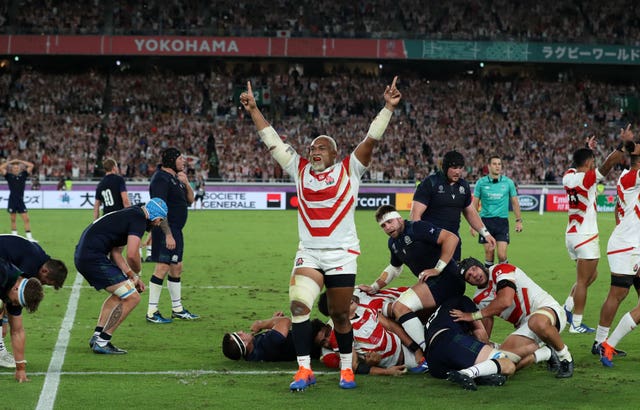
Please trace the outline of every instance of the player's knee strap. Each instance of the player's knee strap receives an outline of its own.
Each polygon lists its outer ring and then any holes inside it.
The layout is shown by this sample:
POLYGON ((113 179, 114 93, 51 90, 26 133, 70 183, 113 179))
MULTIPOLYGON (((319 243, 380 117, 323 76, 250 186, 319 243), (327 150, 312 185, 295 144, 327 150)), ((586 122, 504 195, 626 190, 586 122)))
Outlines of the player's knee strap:
POLYGON ((269 149, 274 159, 284 168, 293 159, 295 152, 291 146, 284 143, 278 134, 272 126, 270 126, 257 132, 261 139, 269 149))
POLYGON ((506 358, 507 358, 516 364, 517 364, 521 361, 522 357, 512 352, 506 351, 501 351, 505 354, 506 358))
MULTIPOLYGON (((292 283, 289 288, 289 300, 292 302, 297 302, 302 304, 311 310, 315 301, 320 293, 320 288, 314 280, 308 277, 300 275, 294 275, 292 283)), ((310 318, 310 313, 303 315, 297 315, 293 314, 292 321, 295 323, 300 323, 310 318)))
POLYGON ((123 300, 125 299, 137 291, 134 284, 129 280, 127 280, 119 287, 112 293, 117 296, 122 300, 123 300))
POLYGON ((532 312, 532 316, 534 314, 538 314, 542 315, 546 317, 550 320, 552 326, 556 326, 556 316, 552 313, 545 309, 539 309, 532 312))
POLYGON ((397 301, 405 306, 411 310, 411 311, 416 312, 424 308, 422 303, 419 297, 414 290, 410 288, 401 294, 397 301))
POLYGON ((622 288, 628 289, 634 284, 634 280, 636 276, 627 275, 621 276, 616 276, 612 275, 611 278, 611 286, 614 286, 622 288))

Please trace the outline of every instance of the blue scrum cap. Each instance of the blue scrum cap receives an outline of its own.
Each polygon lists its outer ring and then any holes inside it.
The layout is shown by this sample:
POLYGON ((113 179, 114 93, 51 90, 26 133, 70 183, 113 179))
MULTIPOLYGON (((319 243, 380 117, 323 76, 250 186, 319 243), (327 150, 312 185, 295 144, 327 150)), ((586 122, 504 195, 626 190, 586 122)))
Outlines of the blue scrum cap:
POLYGON ((168 211, 167 205, 163 199, 159 198, 153 198, 146 204, 146 208, 149 214, 149 218, 148 219, 152 221, 158 218, 166 219, 168 211))

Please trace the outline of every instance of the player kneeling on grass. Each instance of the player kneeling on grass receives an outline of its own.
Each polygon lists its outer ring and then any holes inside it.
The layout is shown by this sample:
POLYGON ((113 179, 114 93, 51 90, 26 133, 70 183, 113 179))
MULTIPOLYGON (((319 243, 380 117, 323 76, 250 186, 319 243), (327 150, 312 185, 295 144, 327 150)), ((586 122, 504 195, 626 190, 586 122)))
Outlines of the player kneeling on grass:
POLYGON ((562 306, 550 295, 529 278, 522 270, 511 264, 503 263, 487 268, 479 261, 473 258, 468 258, 460 262, 460 273, 469 284, 478 286, 473 300, 480 310, 471 314, 458 309, 453 309, 449 312, 456 321, 472 322, 481 320, 489 336, 493 327, 493 317, 498 316, 513 324, 516 329, 500 346, 515 363, 519 369, 533 362, 548 361, 550 371, 556 372, 556 378, 567 378, 573 375, 574 363, 570 352, 560 336, 560 330, 564 329, 567 320, 562 306), (550 347, 538 347, 543 343, 550 347))
MULTIPOLYGON (((26 374, 25 346, 26 338, 21 312, 24 307, 30 312, 35 312, 44 297, 44 293, 42 285, 38 279, 34 278, 27 279, 21 276, 22 272, 17 267, 0 258, 0 297, 2 301, 0 305, 4 305, 8 314, 8 320, 11 336, 12 347, 15 358, 15 378, 19 383, 29 381, 26 374)), ((0 306, 0 312, 4 308, 0 306)))
POLYGON ((506 377, 515 373, 515 365, 507 356, 506 352, 495 349, 489 342, 488 334, 481 322, 458 322, 448 313, 453 309, 463 312, 471 312, 476 313, 478 307, 466 296, 462 295, 451 298, 443 302, 429 318, 425 327, 426 349, 427 355, 426 359, 430 367, 430 374, 434 377, 448 380, 457 384, 467 390, 477 390, 477 385, 483 385, 502 386, 506 381, 506 377))
POLYGON ((111 294, 103 303, 97 325, 89 343, 90 348, 97 354, 126 354, 126 350, 119 349, 111 343, 112 334, 140 301, 139 292, 143 292, 145 288, 144 283, 140 280, 141 262, 138 250, 143 234, 154 226, 158 226, 167 216, 167 205, 161 198, 153 198, 143 207, 134 206, 107 214, 93 222, 82 234, 75 252, 74 259, 77 270, 96 290, 104 289, 111 294), (126 261, 121 252, 126 245, 126 261))

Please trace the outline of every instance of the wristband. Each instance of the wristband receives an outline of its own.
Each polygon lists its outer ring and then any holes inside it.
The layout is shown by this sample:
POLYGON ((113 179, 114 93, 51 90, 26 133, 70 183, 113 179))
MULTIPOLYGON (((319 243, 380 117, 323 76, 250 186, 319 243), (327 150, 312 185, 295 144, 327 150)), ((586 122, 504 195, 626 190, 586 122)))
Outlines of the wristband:
POLYGON ((16 360, 15 363, 18 364, 26 364, 27 362, 27 360, 25 359, 21 360, 16 360))
POLYGON ((483 226, 478 232, 485 238, 490 235, 490 234, 487 228, 483 226))
POLYGON ((440 259, 439 259, 437 263, 434 268, 438 273, 440 273, 446 268, 447 264, 447 263, 440 259))
POLYGON ((375 292, 378 292, 380 290, 380 286, 378 285, 377 280, 373 282, 370 286, 375 292))
POLYGON ((521 223, 523 221, 522 218, 516 218, 515 221, 516 223, 519 222, 521 223))
POLYGON ((481 310, 479 310, 477 311, 472 313, 471 316, 474 321, 483 319, 483 314, 482 316, 481 310))
POLYGON ((371 124, 367 134, 370 137, 376 140, 380 141, 385 131, 393 113, 386 108, 382 108, 381 110, 371 124))

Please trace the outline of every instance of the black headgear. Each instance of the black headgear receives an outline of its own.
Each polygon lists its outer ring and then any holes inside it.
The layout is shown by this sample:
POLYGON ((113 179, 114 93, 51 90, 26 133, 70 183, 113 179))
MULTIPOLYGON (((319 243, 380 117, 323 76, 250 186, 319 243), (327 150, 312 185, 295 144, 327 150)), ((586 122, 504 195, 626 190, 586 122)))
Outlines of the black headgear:
POLYGON ((465 274, 468 269, 474 266, 477 266, 481 268, 485 273, 488 277, 488 272, 485 266, 478 260, 472 257, 469 257, 464 259, 458 263, 459 268, 459 272, 463 278, 465 274))
POLYGON ((162 160, 161 165, 166 168, 170 168, 177 172, 176 163, 177 158, 180 157, 181 154, 179 150, 175 148, 168 148, 162 151, 162 160))
POLYGON ((463 155, 457 151, 453 150, 446 153, 443 158, 442 166, 444 174, 446 175, 449 168, 452 167, 462 167, 465 165, 465 161, 463 155))

